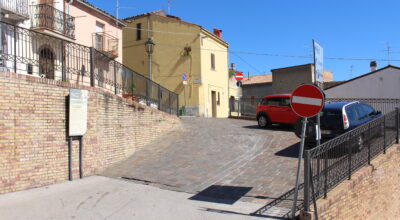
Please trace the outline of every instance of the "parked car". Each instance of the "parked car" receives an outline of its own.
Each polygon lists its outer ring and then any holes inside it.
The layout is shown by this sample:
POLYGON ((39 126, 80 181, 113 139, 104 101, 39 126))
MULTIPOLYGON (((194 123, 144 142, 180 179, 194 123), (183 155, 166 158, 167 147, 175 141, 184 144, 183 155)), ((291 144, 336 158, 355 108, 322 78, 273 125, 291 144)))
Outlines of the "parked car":
MULTIPOLYGON (((361 125, 381 116, 382 115, 380 111, 376 111, 374 108, 367 104, 359 102, 336 102, 332 103, 327 103, 321 113, 321 140, 324 141, 331 139, 355 128, 361 125)), ((316 137, 315 133, 315 129, 316 117, 308 119, 306 134, 306 142, 311 143, 315 142, 316 137)), ((302 124, 302 120, 298 120, 294 127, 294 131, 299 138, 301 136, 302 124)), ((359 151, 364 146, 364 138, 361 134, 356 140, 356 144, 359 151)), ((377 130, 381 131, 382 129, 377 130)))
POLYGON ((290 100, 291 94, 281 94, 275 95, 265 96, 257 107, 256 110, 256 116, 258 123, 259 127, 264 128, 269 126, 272 124, 289 124, 293 125, 301 118, 296 114, 294 113, 290 106, 290 100))

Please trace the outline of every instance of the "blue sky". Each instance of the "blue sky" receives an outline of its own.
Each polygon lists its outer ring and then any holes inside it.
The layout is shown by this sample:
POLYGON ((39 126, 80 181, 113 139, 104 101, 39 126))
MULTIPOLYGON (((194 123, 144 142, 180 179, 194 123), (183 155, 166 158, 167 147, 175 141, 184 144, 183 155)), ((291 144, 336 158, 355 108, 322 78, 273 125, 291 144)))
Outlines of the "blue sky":
MULTIPOLYGON (((275 0, 171 0, 171 14, 179 17, 186 21, 198 24, 212 31, 213 28, 223 29, 223 37, 230 45, 229 51, 257 53, 265 55, 254 55, 243 53, 229 54, 230 62, 236 63, 236 68, 251 75, 269 74, 271 69, 304 64, 313 62, 313 58, 292 58, 268 56, 264 54, 273 54, 303 56, 311 56, 312 50, 312 39, 317 40, 324 48, 324 54, 326 58, 351 58, 388 59, 387 46, 391 48, 390 60, 400 60, 400 1, 394 0, 275 0)), ((335 80, 346 80, 369 72, 369 60, 336 60, 324 59, 324 69, 333 71, 335 80)), ((167 10, 168 0, 119 0, 120 7, 129 7, 134 9, 119 9, 120 18, 131 16, 161 9, 167 10)), ((88 0, 93 4, 115 15, 115 8, 116 0, 88 0)), ((388 65, 388 61, 378 61, 378 68, 388 65)), ((400 61, 391 61, 390 64, 400 66, 400 61)))

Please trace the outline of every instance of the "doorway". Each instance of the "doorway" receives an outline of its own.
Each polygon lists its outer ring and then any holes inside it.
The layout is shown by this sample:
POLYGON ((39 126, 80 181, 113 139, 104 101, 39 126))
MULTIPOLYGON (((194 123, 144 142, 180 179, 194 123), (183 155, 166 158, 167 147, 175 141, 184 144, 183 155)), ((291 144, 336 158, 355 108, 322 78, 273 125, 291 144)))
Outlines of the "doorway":
POLYGON ((211 91, 212 101, 212 117, 215 117, 213 118, 217 117, 217 100, 216 93, 215 91, 211 91))
POLYGON ((39 55, 39 75, 44 74, 46 78, 50 79, 54 79, 55 75, 55 71, 54 64, 55 66, 54 59, 54 54, 51 49, 47 48, 44 48, 40 50, 39 55))
POLYGON ((53 30, 54 28, 54 17, 55 13, 54 2, 53 0, 40 0, 38 7, 39 7, 39 27, 44 27, 49 28, 53 30))

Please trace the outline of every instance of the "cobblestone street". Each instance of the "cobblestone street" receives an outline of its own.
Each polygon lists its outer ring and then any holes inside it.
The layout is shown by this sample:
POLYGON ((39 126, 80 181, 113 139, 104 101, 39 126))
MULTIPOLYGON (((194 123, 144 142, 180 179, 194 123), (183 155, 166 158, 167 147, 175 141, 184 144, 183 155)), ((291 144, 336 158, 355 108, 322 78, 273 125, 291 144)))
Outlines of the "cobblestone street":
MULTIPOLYGON (((183 118, 180 127, 139 150, 132 156, 126 160, 110 168, 104 172, 105 176, 120 178, 120 177, 151 184, 164 188, 196 194, 206 189, 211 190, 213 186, 227 186, 247 189, 240 198, 246 201, 260 202, 264 203, 280 196, 294 187, 298 150, 298 139, 294 134, 291 127, 277 126, 270 129, 259 129, 256 121, 229 119, 183 118)), ((224 195, 220 195, 223 200, 224 195)))

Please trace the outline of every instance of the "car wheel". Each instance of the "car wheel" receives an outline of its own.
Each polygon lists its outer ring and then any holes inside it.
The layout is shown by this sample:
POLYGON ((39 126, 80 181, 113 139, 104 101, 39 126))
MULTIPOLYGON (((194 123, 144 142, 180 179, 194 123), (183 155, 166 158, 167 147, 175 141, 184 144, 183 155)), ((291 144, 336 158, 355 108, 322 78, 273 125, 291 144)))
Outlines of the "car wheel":
POLYGON ((270 122, 267 116, 265 115, 260 115, 257 120, 258 120, 258 124, 260 128, 265 128, 269 126, 270 124, 270 122))

